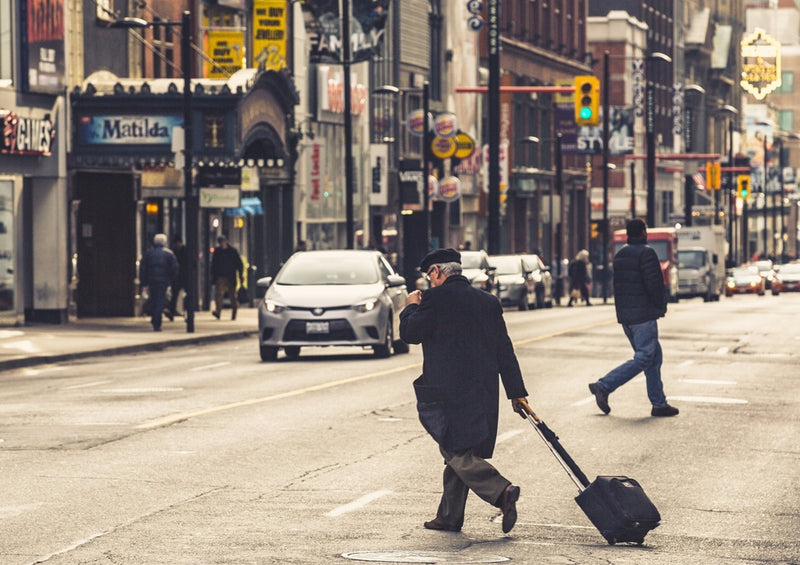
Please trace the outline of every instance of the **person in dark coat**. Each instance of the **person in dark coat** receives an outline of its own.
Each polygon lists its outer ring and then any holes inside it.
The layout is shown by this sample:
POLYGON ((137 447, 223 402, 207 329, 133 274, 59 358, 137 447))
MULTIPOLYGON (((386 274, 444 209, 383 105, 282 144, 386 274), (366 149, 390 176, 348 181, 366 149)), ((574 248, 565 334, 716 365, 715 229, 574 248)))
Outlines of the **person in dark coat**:
POLYGON ((211 263, 212 275, 215 286, 215 310, 211 313, 219 320, 223 305, 224 298, 227 293, 230 300, 232 312, 231 319, 235 320, 238 308, 237 291, 238 282, 244 284, 243 275, 243 263, 237 250, 229 244, 227 238, 221 235, 217 238, 218 246, 214 249, 211 263))
MULTIPOLYGON (((155 234, 153 242, 153 247, 145 253, 140 263, 139 279, 140 287, 148 287, 150 295, 151 307, 151 321, 154 331, 161 331, 162 317, 166 304, 166 290, 179 274, 179 268, 177 260, 173 252, 166 247, 167 239, 166 234, 155 234)), ((167 310, 167 315, 171 321, 173 316, 167 310)))
POLYGON ((504 322, 502 306, 496 297, 473 287, 461 273, 460 253, 452 249, 443 249, 428 253, 419 267, 429 280, 431 288, 423 292, 416 290, 409 294, 406 307, 400 314, 400 337, 407 343, 422 344, 424 359, 422 376, 415 382, 441 399, 444 428, 437 442, 444 459, 443 491, 436 518, 423 524, 427 529, 459 531, 463 524, 466 500, 470 489, 487 502, 501 509, 503 514, 502 530, 507 533, 515 525, 517 515, 516 504, 520 490, 485 460, 492 456, 495 445, 499 413, 499 375, 514 411, 525 417, 520 404, 526 402, 527 393, 516 356, 504 322))
POLYGON ((627 244, 616 255, 613 262, 615 306, 617 318, 634 351, 634 357, 615 368, 598 381, 589 385, 589 390, 595 397, 598 407, 607 415, 610 411, 608 395, 643 371, 646 379, 648 397, 652 405, 651 416, 676 416, 680 410, 669 405, 665 396, 661 377, 662 351, 658 338, 657 320, 665 315, 667 307, 667 295, 657 254, 647 243, 646 224, 640 219, 634 219, 627 223, 627 244))
POLYGON ((177 235, 173 237, 173 244, 171 249, 175 255, 179 268, 179 274, 172 283, 171 288, 171 296, 169 306, 169 313, 173 318, 177 313, 177 304, 181 290, 188 290, 188 270, 186 248, 181 237, 177 235))
POLYGON ((570 298, 567 307, 573 307, 573 301, 578 301, 574 297, 574 291, 578 291, 585 302, 587 306, 591 306, 589 295, 589 279, 588 268, 589 252, 585 249, 578 252, 575 258, 569 266, 568 271, 570 279, 570 298))

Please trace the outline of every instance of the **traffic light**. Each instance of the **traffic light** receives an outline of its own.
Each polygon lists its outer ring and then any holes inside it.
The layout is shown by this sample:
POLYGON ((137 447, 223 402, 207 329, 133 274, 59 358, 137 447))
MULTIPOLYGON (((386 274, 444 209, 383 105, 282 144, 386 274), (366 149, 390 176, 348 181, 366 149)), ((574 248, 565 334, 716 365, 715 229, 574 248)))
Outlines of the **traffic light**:
POLYGON ((747 175, 739 175, 737 179, 738 189, 738 197, 746 201, 749 197, 750 193, 750 177, 747 175))
POLYGON ((574 80, 575 91, 574 94, 574 112, 576 124, 580 126, 595 126, 599 124, 600 90, 599 79, 593 76, 576 76, 574 80))

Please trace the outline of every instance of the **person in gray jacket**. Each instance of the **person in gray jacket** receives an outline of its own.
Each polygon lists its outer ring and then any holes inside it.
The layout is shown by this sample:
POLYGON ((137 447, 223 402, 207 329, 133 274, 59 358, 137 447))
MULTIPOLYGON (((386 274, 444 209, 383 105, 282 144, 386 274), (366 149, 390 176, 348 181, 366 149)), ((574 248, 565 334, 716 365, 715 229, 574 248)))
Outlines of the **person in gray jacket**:
POLYGON ((416 290, 408 295, 407 305, 400 315, 400 336, 406 343, 423 344, 423 374, 415 383, 419 410, 421 401, 439 402, 441 410, 428 426, 421 410, 419 419, 437 442, 445 463, 442 494, 436 517, 424 523, 425 529, 459 531, 463 525, 467 496, 470 490, 502 511, 502 529, 505 534, 512 529, 517 519, 516 503, 521 489, 501 475, 486 459, 492 456, 496 442, 499 412, 499 383, 501 379, 513 410, 524 417, 521 405, 527 395, 518 361, 503 318, 503 309, 496 297, 472 286, 461 273, 460 253, 453 249, 440 249, 427 254, 420 266, 432 287, 423 292, 416 290), (420 390, 426 391, 430 398, 421 398, 420 390))
MULTIPOLYGON (((161 331, 162 319, 166 304, 166 292, 171 283, 179 276, 179 265, 173 252, 166 247, 167 237, 164 233, 154 235, 153 247, 145 253, 140 263, 139 282, 141 287, 147 286, 150 294, 151 321, 154 331, 161 331)), ((165 312, 171 321, 173 316, 169 311, 165 312)))
POLYGON ((646 377, 647 393, 652 406, 651 415, 658 417, 674 416, 680 413, 678 409, 669 405, 665 396, 661 377, 662 351, 659 341, 657 320, 665 315, 667 307, 667 298, 658 256, 647 243, 646 223, 640 219, 633 219, 626 224, 627 244, 616 255, 613 262, 615 307, 617 318, 634 351, 634 357, 612 370, 597 382, 589 384, 589 390, 595 397, 598 407, 607 415, 610 411, 608 395, 643 371, 646 377))

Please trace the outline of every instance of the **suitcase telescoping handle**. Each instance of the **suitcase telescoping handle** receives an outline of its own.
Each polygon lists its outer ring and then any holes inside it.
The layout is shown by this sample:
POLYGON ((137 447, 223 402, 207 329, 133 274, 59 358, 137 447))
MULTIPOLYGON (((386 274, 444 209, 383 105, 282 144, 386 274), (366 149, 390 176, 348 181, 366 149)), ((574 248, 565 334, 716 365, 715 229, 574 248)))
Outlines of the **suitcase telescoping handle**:
POLYGON ((535 413, 525 399, 518 401, 524 416, 531 424, 567 473, 570 478, 575 484, 580 492, 583 492, 590 483, 585 475, 579 467, 559 442, 558 437, 535 413))

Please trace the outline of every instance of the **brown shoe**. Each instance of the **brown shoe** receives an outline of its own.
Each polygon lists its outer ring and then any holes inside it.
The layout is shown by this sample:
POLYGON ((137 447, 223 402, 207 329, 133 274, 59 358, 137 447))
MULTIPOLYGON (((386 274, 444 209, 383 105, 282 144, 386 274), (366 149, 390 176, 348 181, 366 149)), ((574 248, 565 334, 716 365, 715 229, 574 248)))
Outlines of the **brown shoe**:
POLYGON ((517 517, 516 503, 519 498, 520 492, 520 487, 510 484, 506 488, 503 494, 501 507, 503 515, 502 524, 502 531, 505 533, 509 533, 516 523, 517 517))
POLYGON ((447 524, 437 516, 434 520, 424 522, 424 527, 427 529, 444 531, 457 532, 461 531, 461 527, 452 526, 447 524))

